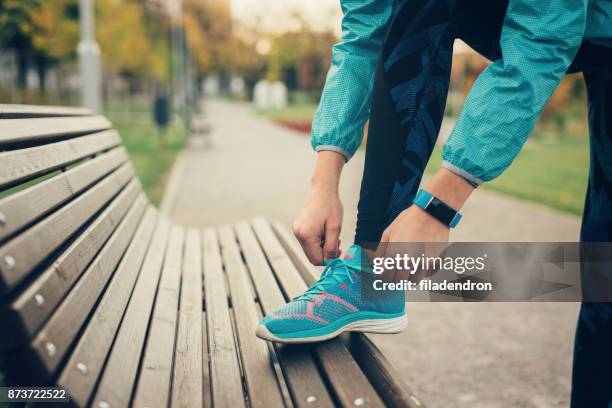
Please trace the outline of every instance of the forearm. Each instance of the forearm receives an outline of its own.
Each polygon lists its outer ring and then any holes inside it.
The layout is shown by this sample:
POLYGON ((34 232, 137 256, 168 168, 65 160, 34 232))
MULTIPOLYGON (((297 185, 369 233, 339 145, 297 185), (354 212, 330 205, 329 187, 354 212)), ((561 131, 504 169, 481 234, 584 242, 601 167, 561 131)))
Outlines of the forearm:
POLYGON ((459 211, 475 189, 465 179, 446 169, 440 169, 424 187, 426 191, 427 191, 454 209, 459 211))
POLYGON ((337 193, 342 170, 346 160, 342 154, 332 151, 321 151, 317 153, 317 158, 314 171, 311 181, 312 192, 322 192, 337 193))

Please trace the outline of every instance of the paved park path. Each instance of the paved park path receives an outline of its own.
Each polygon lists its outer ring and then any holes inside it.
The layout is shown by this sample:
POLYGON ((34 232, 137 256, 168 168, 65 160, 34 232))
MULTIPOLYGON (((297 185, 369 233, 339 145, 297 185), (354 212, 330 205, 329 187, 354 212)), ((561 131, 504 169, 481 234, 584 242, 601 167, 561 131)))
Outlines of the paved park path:
MULTIPOLYGON (((408 305, 410 327, 397 336, 374 336, 375 341, 386 353, 420 397, 432 408, 561 407, 568 406, 573 335, 578 305, 573 303, 487 303, 416 303, 408 305)), ((212 128, 209 147, 192 147, 183 153, 170 183, 165 208, 173 220, 200 227, 230 223, 259 215, 290 225, 307 194, 314 157, 306 135, 280 127, 254 114, 250 105, 208 100, 206 107, 206 116, 212 128)), ((464 209, 464 220, 450 238, 456 241, 576 241, 580 224, 577 218, 482 189, 476 192, 464 209)), ((352 238, 364 154, 360 153, 344 169, 341 191, 345 212, 342 240, 345 248, 352 238)))

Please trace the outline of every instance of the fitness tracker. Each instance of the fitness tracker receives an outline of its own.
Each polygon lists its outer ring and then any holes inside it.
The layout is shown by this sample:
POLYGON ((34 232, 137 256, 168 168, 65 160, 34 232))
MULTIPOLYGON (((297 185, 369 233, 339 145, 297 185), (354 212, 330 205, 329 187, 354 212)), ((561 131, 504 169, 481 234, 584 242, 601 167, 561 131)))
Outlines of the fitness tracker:
POLYGON ((461 214, 433 195, 423 189, 420 188, 413 201, 413 203, 425 211, 443 224, 453 228, 458 224, 461 218, 461 214))

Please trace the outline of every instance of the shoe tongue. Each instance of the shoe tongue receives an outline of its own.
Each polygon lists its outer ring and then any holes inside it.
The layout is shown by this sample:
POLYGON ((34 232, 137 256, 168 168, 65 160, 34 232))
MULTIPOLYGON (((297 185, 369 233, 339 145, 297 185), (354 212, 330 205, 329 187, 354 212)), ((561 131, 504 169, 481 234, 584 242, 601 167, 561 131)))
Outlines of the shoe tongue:
POLYGON ((348 248, 348 249, 342 258, 346 261, 345 262, 352 265, 359 266, 361 262, 362 248, 358 245, 355 244, 348 248))

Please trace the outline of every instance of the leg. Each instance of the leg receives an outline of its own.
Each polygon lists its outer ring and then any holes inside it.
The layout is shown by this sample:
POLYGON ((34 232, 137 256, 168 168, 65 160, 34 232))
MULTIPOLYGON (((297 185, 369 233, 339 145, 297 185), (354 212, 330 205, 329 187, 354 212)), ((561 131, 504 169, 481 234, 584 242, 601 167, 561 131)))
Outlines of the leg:
POLYGON ((410 206, 434 146, 441 124, 448 88, 452 55, 453 39, 449 29, 454 6, 452 0, 426 1, 411 1, 400 6, 392 22, 383 49, 375 79, 364 169, 359 202, 355 242, 361 244, 377 242, 388 224, 404 209, 410 206))
MULTIPOLYGON (((593 69, 584 71, 588 94, 591 162, 589 180, 582 225, 581 238, 582 242, 612 242, 612 75, 605 72, 612 66, 608 63, 590 63, 593 69), (592 72, 599 68, 602 72, 592 72)), ((612 348, 612 303, 596 302, 584 302, 580 311, 575 340, 572 394, 572 407, 608 407, 612 400, 612 348)), ((589 268, 585 268, 583 272, 585 281, 589 281, 589 268)), ((610 56, 610 50, 601 49, 598 54, 606 53, 610 56)))

